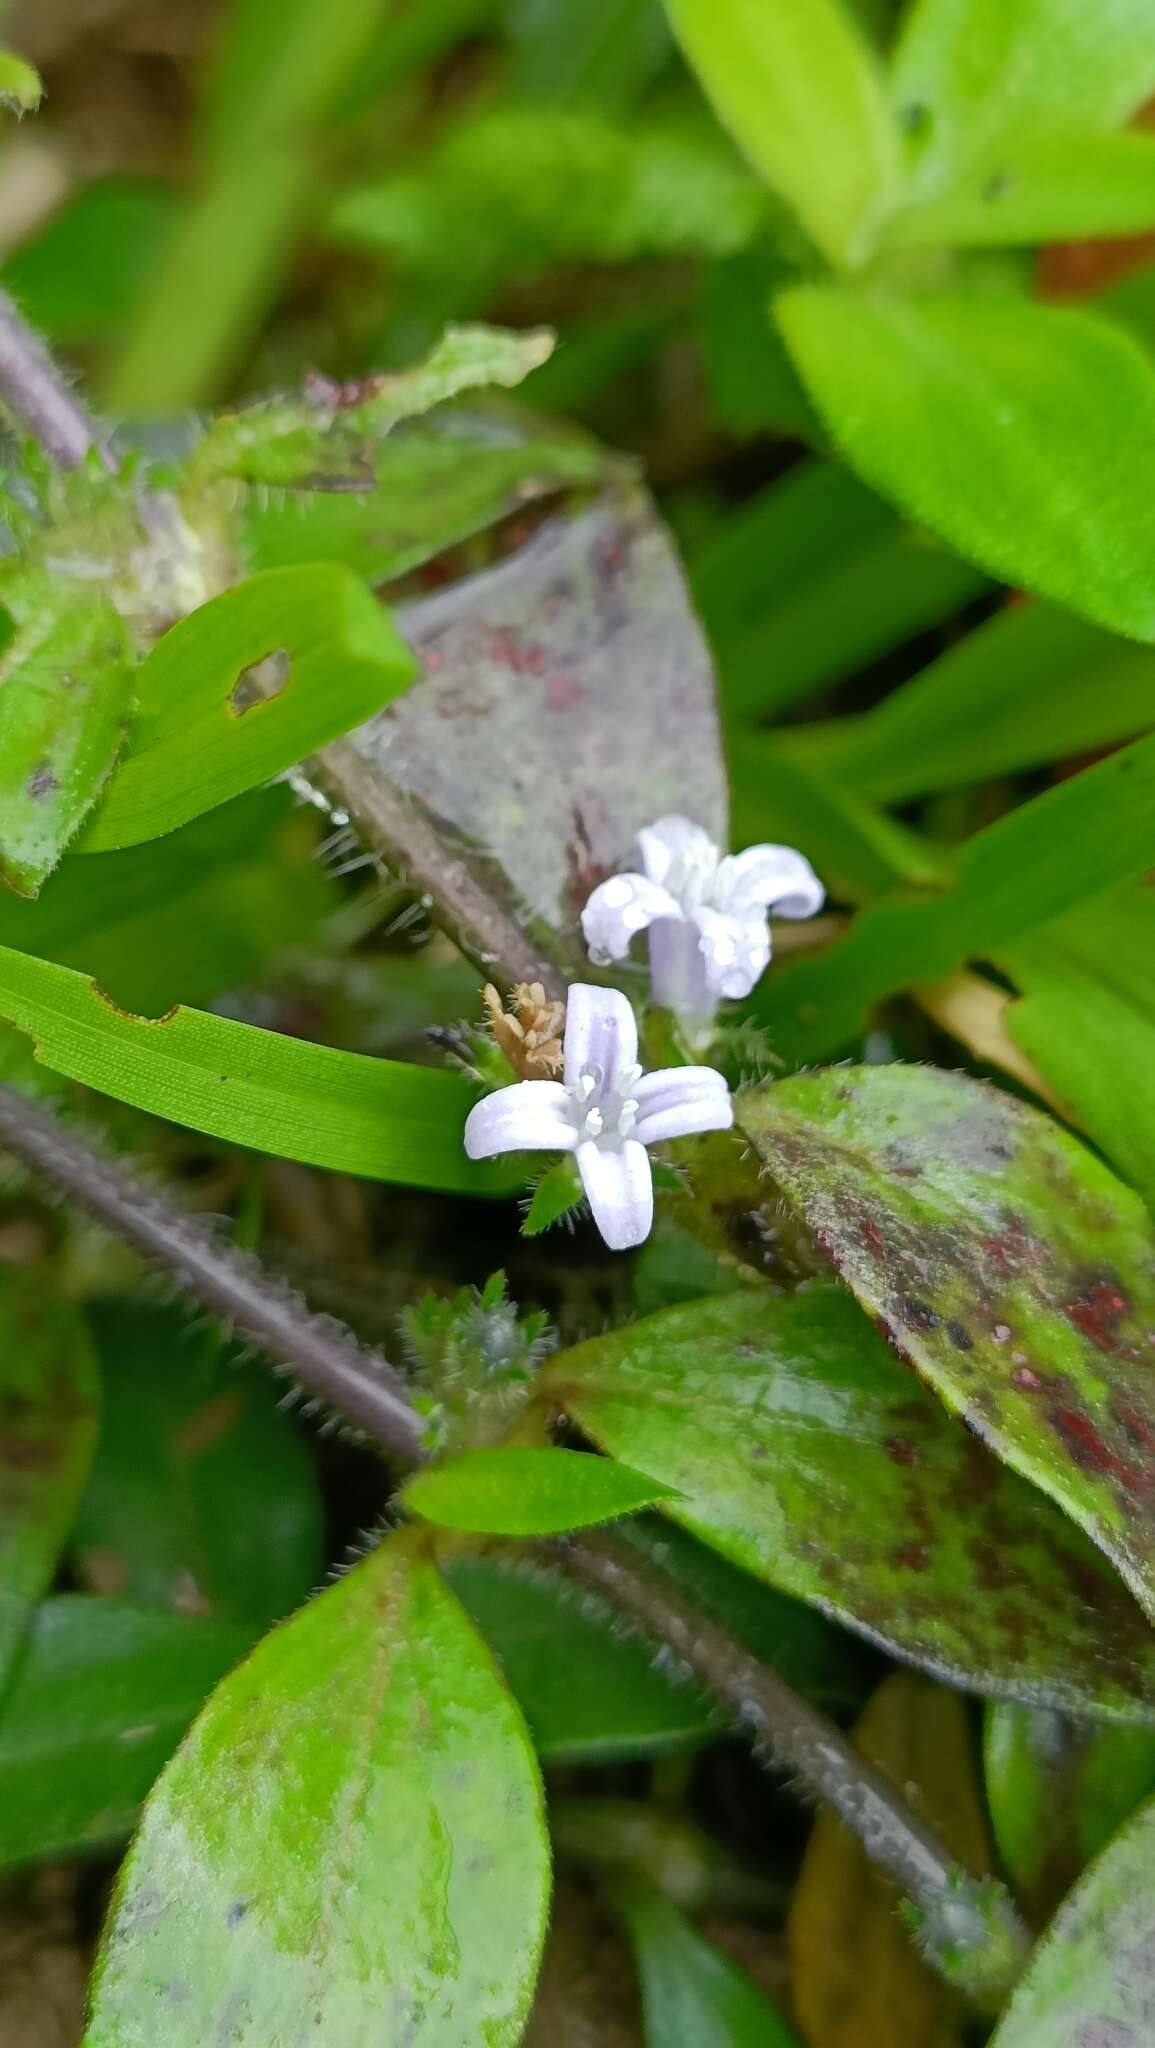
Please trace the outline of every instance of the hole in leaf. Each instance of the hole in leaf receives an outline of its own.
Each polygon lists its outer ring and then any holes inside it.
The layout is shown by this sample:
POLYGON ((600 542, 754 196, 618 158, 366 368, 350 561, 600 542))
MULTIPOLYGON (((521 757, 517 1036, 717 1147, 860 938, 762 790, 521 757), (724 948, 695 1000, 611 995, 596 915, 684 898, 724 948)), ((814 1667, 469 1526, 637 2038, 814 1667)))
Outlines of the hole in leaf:
POLYGON ((228 699, 229 709, 238 718, 259 704, 275 698, 285 689, 290 677, 292 664, 289 650, 283 646, 270 652, 245 668, 239 674, 228 699))

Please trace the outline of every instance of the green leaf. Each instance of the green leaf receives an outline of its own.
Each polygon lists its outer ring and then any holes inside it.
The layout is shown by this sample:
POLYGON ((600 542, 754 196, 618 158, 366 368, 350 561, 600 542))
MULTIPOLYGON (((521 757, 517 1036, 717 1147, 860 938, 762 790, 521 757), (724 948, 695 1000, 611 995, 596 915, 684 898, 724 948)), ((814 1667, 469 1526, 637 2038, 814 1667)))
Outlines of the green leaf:
POLYGON ((622 1632, 613 1612, 526 1559, 477 1557, 452 1560, 446 1567, 451 1586, 494 1652, 526 1718, 538 1755, 550 1763, 606 1764, 688 1750, 714 1737, 722 1724, 692 1685, 659 1667, 642 1639, 622 1632))
POLYGON ((531 425, 520 432, 512 421, 449 410, 425 422, 398 427, 374 452, 371 479, 364 491, 251 492, 242 512, 246 557, 256 569, 269 569, 322 560, 339 560, 375 586, 407 573, 453 545, 564 487, 600 482, 608 466, 605 452, 574 430, 531 425))
POLYGON ((0 1870, 41 1859, 68 1859, 119 1843, 128 1836, 153 1782, 213 1686, 250 1646, 250 1633, 223 1623, 169 1614, 116 1599, 64 1594, 42 1602, 33 1613, 22 1657, 0 1713, 0 1870))
POLYGON ((654 1886, 637 1876, 620 1878, 612 1885, 612 1897, 624 1917, 635 1953, 641 1981, 647 2048, 714 2048, 797 2048, 797 2037, 784 2018, 743 1969, 697 1933, 685 1916, 654 1886))
POLYGON ((1155 857, 1155 737, 1148 737, 1052 788, 971 838, 959 852, 955 883, 937 895, 917 901, 895 895, 859 916, 847 937, 818 958, 785 967, 761 985, 753 1004, 781 1057, 811 1061, 842 1047, 854 1036, 870 1004, 893 991, 941 979, 966 958, 1000 956, 1034 929, 1101 892, 1107 885, 1144 873, 1155 857))
POLYGON ((842 1067, 791 1079, 740 1097, 739 1124, 856 1296, 941 1398, 997 1455, 1058 1503, 1105 1551, 1148 1612, 1155 1611, 1155 1499, 1150 1452, 1155 1440, 1155 1229, 1141 1201, 1061 1127, 1026 1104, 965 1076, 916 1066, 842 1067))
POLYGON ((974 163, 1036 137, 1121 126, 1155 92, 1155 23, 1145 0, 1102 0, 1093 9, 1073 0, 920 0, 908 11, 892 67, 893 98, 899 121, 907 136, 908 182, 918 196, 951 190, 974 163))
POLYGON ((399 1497, 410 1511, 441 1526, 470 1531, 512 1535, 539 1535, 590 1526, 631 1514, 670 1495, 671 1487, 612 1461, 569 1450, 500 1446, 469 1451, 420 1471, 406 1482, 399 1497))
POLYGON ((535 1186, 522 1227, 522 1236, 536 1237, 557 1223, 585 1199, 583 1186, 571 1155, 567 1155, 546 1170, 535 1186))
POLYGON ((1155 591, 1149 571, 1155 524, 1148 485, 1155 434, 1155 369, 1131 338, 1086 312, 1027 304, 1016 297, 933 295, 910 299, 814 286, 782 293, 776 307, 786 340, 820 414, 848 460, 877 489, 990 573, 1055 599, 1106 626, 1145 641, 1155 640, 1155 591))
POLYGON ((101 1363, 104 1393, 101 1435, 69 1545, 81 1577, 96 1590, 237 1623, 267 1626, 298 1606, 320 1581, 324 1560, 322 1506, 312 1460, 272 1381, 226 1355, 214 1333, 196 1343, 183 1314, 134 1302, 113 1300, 95 1303, 88 1313, 101 1363))
POLYGON ((860 261, 868 252, 880 218, 891 196, 897 169, 897 140, 873 50, 837 0, 775 0, 774 7, 751 5, 749 0, 665 0, 671 23, 719 116, 755 164, 790 203, 823 253, 834 262, 860 261))
MULTIPOLYGON (((832 896, 852 902, 865 901, 905 885, 921 890, 945 889, 952 877, 950 855, 862 797, 853 782, 810 767, 805 755, 788 747, 789 731, 768 733, 733 730, 729 738, 734 846, 781 842, 798 848, 810 859, 832 896)), ((761 995, 773 1001, 776 985, 772 981, 761 995)))
POLYGON ((0 102, 20 114, 37 110, 43 95, 43 84, 38 72, 23 58, 8 50, 0 50, 0 102))
POLYGON ((576 10, 569 0, 514 0, 505 10, 513 51, 510 82, 514 94, 537 102, 590 104, 602 111, 625 109, 671 59, 671 40, 659 0, 587 0, 576 10))
POLYGON ((780 736, 793 757, 823 776, 836 776, 868 798, 888 802, 981 782, 1016 770, 1091 752, 1134 737, 1154 725, 1155 654, 1046 604, 1009 606, 967 634, 863 716, 780 736))
POLYGON ((1155 1901, 1152 1872, 1155 1859, 1155 1802, 1150 1802, 1128 1823, 1075 1887, 1035 1950, 1025 1974, 991 2040, 990 2048, 1087 2048, 1097 2042, 1139 2047, 1149 2030, 1152 1994, 1152 1950, 1150 1936, 1155 1901))
POLYGON ((964 176, 945 196, 896 215, 886 226, 887 245, 952 243, 973 246, 1019 244, 1136 233, 1155 226, 1155 140, 1144 133, 1072 134, 1011 140, 964 176))
POLYGON ((97 1433, 99 1379, 87 1333, 76 1309, 42 1275, 19 1278, 0 1274, 0 1689, 8 1680, 33 1608, 52 1581, 89 1468, 97 1433))
POLYGON ((422 835, 434 819, 456 875, 465 875, 544 941, 578 978, 589 966, 578 914, 594 882, 632 856, 637 830, 670 811, 687 812, 720 842, 726 838, 726 795, 710 661, 674 549, 645 492, 625 478, 595 500, 548 521, 522 547, 479 573, 405 607, 398 618, 427 667, 419 683, 341 746, 370 814, 374 784, 383 785, 389 816, 412 820, 422 835))
POLYGON ((373 484, 375 448, 398 425, 468 391, 492 385, 515 386, 552 354, 553 334, 543 329, 520 334, 479 325, 449 328, 425 362, 400 373, 376 373, 346 386, 316 377, 300 396, 277 397, 256 403, 239 413, 220 415, 206 431, 186 464, 188 488, 195 490, 223 478, 286 487, 365 490, 373 484))
POLYGON ((690 561, 691 585, 719 664, 724 704, 730 713, 762 717, 782 709, 874 660, 952 614, 981 591, 984 579, 973 569, 903 527, 890 509, 847 472, 816 461, 803 464, 716 524, 690 561))
POLYGON ((984 1752, 987 1799, 1002 1863, 1035 1920, 1045 1920, 1086 1866, 1155 1786, 1155 1734, 1151 1730, 1077 1722, 1044 1708, 999 1701, 987 1710, 984 1752))
POLYGON ((83 185, 3 261, 2 280, 31 324, 61 345, 77 346, 120 337, 133 317, 179 207, 180 195, 172 183, 132 176, 112 176, 83 185))
POLYGON ((335 906, 336 888, 317 855, 315 826, 283 786, 251 793, 142 849, 65 860, 35 904, 0 893, 0 944, 87 972, 119 1005, 155 1016, 176 1001, 203 1004, 254 979, 282 951, 316 942, 318 925, 335 906))
POLYGON ((999 952, 998 963, 1023 993, 1006 1011, 1007 1030, 1050 1084, 1070 1115, 1155 1209, 1155 1104, 1149 1084, 1155 1058, 1155 895, 1147 881, 1106 892, 1023 937, 999 952))
POLYGON ((32 1037, 38 1058, 50 1069, 147 1111, 231 1142, 340 1171, 454 1192, 491 1193, 517 1185, 507 1171, 466 1161, 460 1133, 477 1091, 465 1075, 341 1051, 181 1006, 154 1020, 124 1013, 82 974, 0 947, 0 1018, 32 1037))
POLYGON ((729 254, 747 245, 763 226, 768 208, 765 192, 713 126, 694 118, 634 119, 626 127, 594 112, 512 106, 496 109, 451 129, 447 138, 419 169, 340 197, 330 223, 337 238, 388 254, 404 274, 452 280, 455 296, 483 297, 499 283, 562 262, 625 263, 647 258, 729 254))
POLYGON ((527 2016, 545 1925, 550 1872, 540 1784, 523 1722, 470 1623, 432 1564, 411 1541, 394 1538, 264 1641, 215 1694, 156 1788, 124 1868, 96 1976, 86 2048, 154 2048, 158 2010, 165 2013, 165 2048, 197 2048, 227 2033, 238 2048, 266 2048, 307 2028, 337 2043, 405 2038, 415 2048, 460 2048, 479 2037, 496 2048, 514 2048, 527 2016))
POLYGON ((110 601, 99 592, 61 590, 58 607, 21 625, 0 656, 0 878, 19 894, 34 897, 101 790, 124 740, 134 687, 133 663, 126 630, 110 601))
POLYGON ((615 1456, 639 1463, 680 1493, 662 1509, 736 1564, 843 1621, 900 1656, 975 1690, 1039 1699, 1107 1717, 1151 1719, 1155 1643, 1138 1610, 1082 1537, 1047 1502, 989 1458, 889 1356, 886 1346, 844 1292, 823 1288, 788 1297, 753 1289, 667 1310, 554 1357, 542 1374, 542 1388, 615 1456))
POLYGON ((418 667, 384 611, 356 576, 338 564, 320 563, 264 572, 203 605, 173 626, 155 646, 138 673, 138 709, 126 758, 80 843, 80 851, 109 851, 159 836, 282 772, 382 707, 410 683, 418 667))

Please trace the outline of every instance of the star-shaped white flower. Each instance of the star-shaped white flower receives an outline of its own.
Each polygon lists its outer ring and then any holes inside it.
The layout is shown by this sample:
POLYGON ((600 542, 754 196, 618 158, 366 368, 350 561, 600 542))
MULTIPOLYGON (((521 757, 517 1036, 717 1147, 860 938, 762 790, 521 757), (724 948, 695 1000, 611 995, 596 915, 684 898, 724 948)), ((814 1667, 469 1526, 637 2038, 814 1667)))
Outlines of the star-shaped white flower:
POLYGON ((767 910, 791 919, 812 916, 824 902, 824 890, 808 861, 793 848, 758 844, 735 856, 724 856, 705 831, 684 817, 670 814, 637 834, 641 871, 617 874, 595 888, 582 911, 582 927, 591 958, 597 965, 624 958, 635 935, 648 929, 652 1000, 690 1019, 709 1019, 721 999, 747 996, 769 963, 772 950, 767 910))
POLYGON ((578 983, 568 990, 563 1081, 527 1080, 491 1093, 474 1107, 465 1124, 464 1143, 469 1158, 479 1159, 510 1151, 553 1150, 572 1152, 596 1223, 609 1248, 622 1251, 643 1243, 653 1220, 653 1186, 646 1146, 668 1139, 730 1127, 734 1116, 725 1078, 712 1067, 688 1066, 643 1073, 639 1063, 636 1019, 627 998, 617 990, 578 983))

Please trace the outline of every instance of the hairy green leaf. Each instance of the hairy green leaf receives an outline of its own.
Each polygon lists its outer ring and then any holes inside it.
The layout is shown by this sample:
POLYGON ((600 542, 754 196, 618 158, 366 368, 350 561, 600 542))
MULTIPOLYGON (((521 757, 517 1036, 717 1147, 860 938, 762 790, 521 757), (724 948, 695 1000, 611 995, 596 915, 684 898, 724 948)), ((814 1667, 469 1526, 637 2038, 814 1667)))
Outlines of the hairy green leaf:
POLYGON ((719 116, 757 166, 792 205, 815 242, 833 262, 859 261, 870 249, 875 228, 891 194, 897 170, 897 139, 873 50, 837 0, 776 0, 773 7, 752 5, 749 0, 665 0, 671 23, 719 116))
POLYGON ((1155 1731, 1077 1721, 1048 1709, 1005 1701, 990 1706, 985 1723, 984 1756, 987 1801, 1003 1867, 1035 1919, 1046 1919, 1092 1857, 1098 1854, 1155 1785, 1155 1731))
POLYGON ((808 285, 781 294, 776 306, 785 337, 818 411, 848 460, 878 490, 989 572, 1070 606, 1101 624, 1145 641, 1155 640, 1155 599, 1149 567, 1155 529, 1148 477, 1155 448, 1155 368, 1132 338, 1087 312, 1026 304, 1016 297, 945 294, 910 298, 808 285))
POLYGON ((33 1612, 22 1657, 0 1713, 0 1869, 42 1859, 69 1858, 117 1844, 128 1836, 151 1785, 212 1688, 250 1646, 250 1632, 222 1622, 169 1614, 118 1599, 66 1594, 42 1602, 33 1612))
POLYGON ((0 102, 19 114, 37 110, 43 94, 42 81, 36 69, 23 58, 6 49, 0 51, 0 102))
POLYGON ((1155 1643, 1139 1612, 1092 1549, 1058 1512, 985 1454, 892 1359, 882 1341, 844 1292, 824 1288, 784 1298, 767 1289, 730 1294, 664 1311, 556 1356, 542 1374, 544 1389, 613 1455, 639 1464, 679 1492, 662 1510, 735 1563, 841 1619, 898 1655, 980 1691, 1039 1699, 1110 1717, 1145 1720, 1154 1716, 1155 1643))
POLYGON ((540 1785, 524 1724, 474 1629, 431 1563, 409 1539, 392 1539, 263 1642, 215 1694, 156 1788, 123 1871, 96 1976, 87 2048, 155 2048, 158 2011, 164 2013, 166 2048, 195 2048, 227 2034, 239 2048, 263 2048, 307 2029, 335 2042, 405 2039, 415 2048, 514 2047, 526 2018, 545 1926, 550 1871, 540 1785))
POLYGON ((797 2048, 797 2038, 782 2015, 745 1972, 694 1929, 684 1915, 654 1886, 639 1876, 620 1877, 612 1886, 612 1896, 625 1921, 639 1968, 648 2048, 730 2048, 797 2048))
POLYGON ((0 1689, 7 1683, 34 1605, 52 1581, 89 1468, 97 1433, 99 1379, 90 1341, 77 1310, 42 1275, 0 1276, 0 1689))
POLYGON ((102 1427, 93 1464, 69 1546, 81 1578, 98 1591, 242 1624, 269 1625, 300 1604, 320 1581, 324 1560, 322 1507, 312 1460, 271 1379, 225 1354, 216 1331, 195 1335, 181 1313, 127 1300, 94 1302, 88 1314, 99 1354, 104 1390, 102 1427))
POLYGON ((607 1459, 567 1450, 501 1446, 473 1450, 423 1469, 405 1483, 400 1498, 411 1511, 429 1521, 455 1529, 511 1535, 538 1535, 588 1526, 631 1514, 668 1496, 672 1489, 659 1481, 607 1459))
POLYGON ((160 639, 138 673, 138 705, 127 756, 79 845, 83 852, 109 851, 160 836, 293 766, 312 751, 378 711, 410 683, 418 667, 387 615, 354 574, 336 563, 317 563, 263 572, 195 610, 160 639))
POLYGON ((740 1125, 856 1296, 953 1412, 1004 1461, 1052 1497, 1106 1552, 1148 1612, 1155 1611, 1155 1384, 1155 1228, 1140 1199, 1061 1127, 1028 1105, 965 1076, 916 1066, 839 1067, 747 1092, 737 1104, 740 1125))
POLYGON ((44 1066, 137 1107, 236 1144, 354 1174, 459 1192, 486 1193, 517 1185, 506 1170, 466 1160, 460 1134, 477 1091, 464 1075, 341 1051, 181 1006, 154 1020, 124 1013, 82 974, 0 947, 0 1018, 29 1035, 44 1066))
POLYGON ((859 916, 846 938, 817 958, 786 967, 760 985, 753 1002, 779 1054, 794 1061, 813 1060, 842 1047, 855 1035, 870 1004, 892 992, 940 979, 968 957, 1000 957, 1036 928, 1098 894, 1109 884, 1140 875, 1155 861, 1155 737, 1149 736, 1033 799, 972 838, 960 850, 955 881, 938 894, 918 900, 896 894, 859 916))
POLYGON ((1112 1841, 1070 1894, 1039 1944, 991 2042, 991 2048, 1090 2048, 1091 2043, 1141 2045, 1149 2029, 1155 1985, 1152 1934, 1155 1923, 1155 1802, 1149 1802, 1112 1841))
POLYGON ((21 625, 0 655, 0 878, 20 895, 34 897, 105 784, 124 740, 136 681, 127 631, 109 599, 97 590, 62 592, 53 610, 46 594, 44 613, 21 625))

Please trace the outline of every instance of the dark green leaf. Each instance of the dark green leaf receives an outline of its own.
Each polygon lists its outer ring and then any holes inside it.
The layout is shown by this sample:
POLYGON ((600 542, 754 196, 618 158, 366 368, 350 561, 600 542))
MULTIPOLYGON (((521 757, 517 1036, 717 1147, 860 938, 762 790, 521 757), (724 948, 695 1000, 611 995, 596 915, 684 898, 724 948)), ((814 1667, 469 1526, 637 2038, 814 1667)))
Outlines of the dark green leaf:
POLYGON ((535 1186, 522 1227, 522 1235, 529 1237, 537 1236, 561 1220, 585 1199, 583 1186, 571 1155, 567 1155, 546 1170, 535 1186))
POLYGON ((671 23, 719 116, 757 166, 790 203, 819 247, 834 262, 861 260, 869 251, 878 221, 889 199, 897 172, 897 139, 874 52, 837 0, 777 0, 773 7, 750 7, 744 0, 665 0, 671 23))
POLYGON ((1069 1896, 1034 1953, 1026 1973, 991 2041, 990 2048, 1109 2048, 1140 2048, 1149 2032, 1153 1990, 1152 1926, 1155 1921, 1155 1804, 1149 1802, 1114 1839, 1069 1896))
POLYGON ((1038 926, 1101 892, 1107 885, 1143 873, 1155 860, 1155 738, 1148 737, 1035 798, 967 842, 959 854, 956 882, 939 895, 917 902, 895 896, 860 916, 846 939, 817 958, 783 970, 763 983, 754 1001, 779 1053, 790 1060, 814 1060, 843 1046, 856 1032, 869 1005, 887 993, 943 978, 966 958, 999 956, 1038 926))
POLYGON ((999 1701, 987 1711, 984 1751, 987 1800, 1003 1866, 1034 1918, 1044 1920, 1086 1866, 1155 1786, 1155 1731, 1075 1721, 1044 1708, 999 1701))
POLYGON ((685 811, 723 842, 726 799, 709 660, 670 541, 642 490, 626 482, 585 509, 551 522, 499 564, 403 609, 398 619, 427 667, 419 684, 345 743, 369 776, 389 786, 389 801, 422 824, 430 813, 440 823, 454 861, 491 893, 500 893, 512 919, 537 922, 575 972, 589 966, 577 919, 592 885, 631 854, 637 830, 668 811, 685 811))
POLYGON ((506 11, 514 49, 510 83, 516 95, 539 102, 591 104, 603 112, 627 107, 670 60, 672 47, 660 0, 587 0, 576 9, 569 0, 512 0, 506 11))
POLYGON ((909 185, 920 196, 952 189, 969 166, 1026 139, 1090 129, 1108 130, 1122 125, 1155 91, 1155 23, 1145 0, 1103 0, 1093 9, 1073 0, 919 0, 908 12, 891 71, 896 110, 907 137, 909 185))
MULTIPOLYGON (((787 735, 737 730, 729 735, 734 844, 783 843, 797 847, 809 858, 834 898, 861 902, 908 885, 921 890, 946 887, 952 876, 948 854, 864 798, 853 782, 811 767, 805 756, 782 744, 787 735)), ((772 982, 762 998, 772 1002, 776 991, 772 982)))
POLYGON ((19 894, 34 897, 101 791, 124 741, 134 688, 133 661, 125 627, 109 600, 99 592, 65 591, 57 600, 59 607, 21 626, 0 656, 0 878, 19 894))
POLYGON ((741 1127, 857 1297, 955 1414, 1000 1457, 1058 1502, 1106 1552, 1148 1611, 1155 1610, 1155 1381, 1155 1229, 1141 1201, 1061 1127, 1033 1108, 964 1075, 915 1066, 838 1067, 746 1093, 737 1106, 741 1127))
POLYGON ((87 1474, 97 1434, 99 1382, 89 1337, 79 1314, 42 1275, 18 1278, 0 1274, 0 1688, 7 1682, 33 1607, 51 1584, 87 1474))
POLYGON ((33 1614, 21 1660, 0 1714, 0 1869, 40 1859, 70 1858, 126 1839, 153 1781, 212 1688, 249 1646, 249 1633, 223 1623, 168 1614, 115 1599, 64 1594, 41 1603, 33 1614))
POLYGON ((88 1483, 70 1543, 82 1578, 99 1591, 243 1624, 269 1625, 300 1604, 320 1581, 323 1564, 323 1514, 312 1460, 271 1379, 223 1355, 214 1331, 195 1337, 181 1313, 126 1301, 107 1301, 89 1310, 105 1384, 102 1429, 88 1483))
POLYGON ((121 1006, 155 1016, 176 1001, 202 1005, 254 978, 280 951, 315 940, 318 925, 335 904, 336 890, 316 853, 316 831, 284 787, 253 792, 139 850, 66 859, 35 904, 0 893, 0 943, 86 972, 121 1006))
POLYGON ((469 1451, 420 1471, 403 1486, 400 1499, 413 1512, 431 1522, 455 1529, 510 1535, 540 1535, 593 1525, 631 1514, 669 1495, 671 1488, 621 1464, 569 1450, 500 1446, 469 1451))
POLYGON ((622 1632, 612 1612, 525 1559, 477 1557, 452 1561, 446 1569, 451 1585, 497 1657, 525 1717, 539 1755, 548 1762, 603 1764, 689 1749, 711 1738, 721 1725, 694 1686, 677 1680, 654 1661, 648 1644, 622 1632))
POLYGON ((176 214, 180 198, 173 184, 118 175, 83 185, 43 226, 4 260, 3 280, 28 320, 60 344, 89 343, 122 335, 134 313, 176 214))
POLYGON ((460 1192, 487 1193, 517 1185, 505 1170, 467 1161, 460 1136, 477 1090, 463 1074, 347 1053, 179 1005, 155 1021, 123 1012, 85 975, 0 947, 0 1017, 31 1037, 45 1066, 137 1107, 237 1144, 355 1174, 460 1192))
POLYGON ((385 613, 353 573, 333 562, 266 571, 203 605, 169 630, 144 662, 137 679, 138 707, 126 758, 80 844, 81 851, 106 851, 158 837, 293 766, 307 755, 380 709, 410 683, 418 667, 385 613))
POLYGON ((514 2048, 527 2016, 544 1929, 550 1876, 540 1785, 524 1724, 466 1616, 432 1564, 410 1540, 394 1538, 264 1641, 216 1693, 156 1788, 124 1868, 96 1978, 87 2048, 155 2048, 158 2013, 164 2012, 165 2048, 201 2048, 215 2036, 255 2048, 308 2031, 337 2043, 406 2040, 415 2048, 457 2048, 469 2038, 514 2048))
POLYGON ((639 1877, 622 1878, 613 1885, 612 1894, 626 1922, 635 1953, 641 1980, 647 2048, 757 2048, 797 2048, 797 2038, 783 2017, 743 1970, 698 1933, 682 1913, 657 1888, 639 1877))
POLYGON ((1148 477, 1155 443, 1155 368, 1131 338, 1086 312, 1027 304, 1015 296, 929 295, 910 299, 817 286, 792 289, 778 299, 778 314, 788 345, 824 422, 851 463, 874 486, 988 572, 1064 603, 1100 623, 1144 641, 1155 640, 1155 600, 1149 566, 1155 531, 1148 477))
POLYGON ((900 1655, 976 1690, 1040 1699, 1125 1719, 1151 1719, 1155 1641, 1123 1589, 1061 1515, 986 1455, 892 1359, 882 1341, 843 1292, 826 1288, 785 1298, 765 1288, 671 1309, 558 1355, 543 1372, 544 1388, 614 1455, 640 1463, 682 1494, 664 1510, 737 1564, 845 1621, 900 1655))

